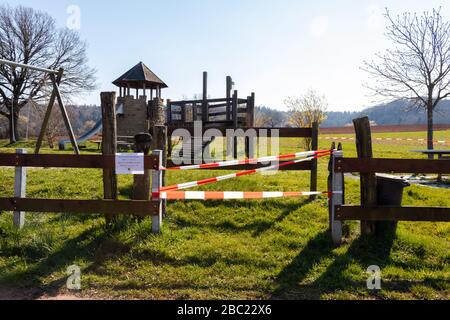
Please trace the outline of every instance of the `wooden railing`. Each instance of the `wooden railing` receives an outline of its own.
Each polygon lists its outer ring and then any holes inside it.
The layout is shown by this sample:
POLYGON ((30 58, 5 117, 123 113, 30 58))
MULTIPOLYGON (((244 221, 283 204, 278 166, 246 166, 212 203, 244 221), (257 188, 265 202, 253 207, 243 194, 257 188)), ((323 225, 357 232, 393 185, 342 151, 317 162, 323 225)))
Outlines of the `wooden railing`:
POLYGON ((214 123, 227 124, 228 127, 241 127, 245 126, 252 127, 254 124, 254 95, 250 96, 245 99, 241 99, 237 97, 237 93, 235 93, 232 98, 225 98, 201 100, 167 101, 167 122, 169 126, 172 125, 187 124, 196 121, 202 121, 205 123, 214 123))

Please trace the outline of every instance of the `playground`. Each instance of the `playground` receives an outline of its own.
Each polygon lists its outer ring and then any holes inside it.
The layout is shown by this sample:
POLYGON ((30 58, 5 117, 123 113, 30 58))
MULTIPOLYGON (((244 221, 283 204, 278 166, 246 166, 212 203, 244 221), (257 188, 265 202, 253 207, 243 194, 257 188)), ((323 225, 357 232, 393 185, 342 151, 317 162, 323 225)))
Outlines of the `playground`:
MULTIPOLYGON (((3 288, 35 288, 33 299, 45 294, 51 296, 66 293, 67 266, 75 264, 82 268, 83 291, 74 294, 80 297, 111 298, 168 298, 208 299, 221 298, 381 299, 449 299, 449 249, 450 227, 448 223, 417 222, 400 222, 395 239, 380 241, 360 239, 358 222, 349 223, 345 230, 345 240, 341 247, 335 248, 331 243, 328 231, 327 196, 320 196, 316 200, 302 199, 203 201, 174 202, 170 204, 161 235, 152 235, 150 219, 141 221, 124 216, 113 230, 105 229, 103 216, 81 215, 28 214, 26 227, 20 232, 12 226, 12 213, 4 212, 0 217, 1 234, 0 279, 3 288), (383 290, 372 292, 366 290, 367 267, 374 264, 383 269, 383 290)), ((102 199, 101 171, 93 169, 29 169, 28 196, 36 198, 102 199)), ((281 172, 272 176, 250 176, 203 187, 195 190, 241 190, 244 184, 247 191, 278 191, 307 190, 309 186, 309 174, 305 172, 281 172)), ((405 191, 404 203, 408 205, 450 206, 450 190, 428 188, 414 185, 405 191)), ((182 171, 171 171, 167 177, 169 184, 206 178, 216 172, 182 171)), ((409 156, 408 152, 395 146, 390 147, 374 145, 374 155, 392 158, 403 158, 409 156)), ((1 197, 12 196, 10 185, 14 183, 14 169, 2 168, 0 174, 6 183, 1 184, 1 197)), ((346 199, 356 204, 359 199, 359 181, 346 179, 346 199)), ((131 198, 133 182, 130 176, 119 176, 120 198, 131 198)), ((297 152, 301 139, 282 139, 281 148, 282 153, 297 152)), ((319 190, 326 189, 327 159, 319 160, 319 190)), ((343 142, 346 155, 355 156, 354 142, 343 142)), ((1 147, 2 152, 14 152, 16 147, 25 147, 31 152, 34 146, 30 143, 5 148, 1 147)), ((320 148, 329 148, 329 141, 320 139, 320 148)), ((98 153, 96 146, 88 144, 88 153, 98 153)), ((44 153, 56 152, 44 147, 44 153)))
MULTIPOLYGON (((118 100, 113 93, 101 93, 103 120, 93 128, 102 132, 102 150, 88 140, 93 132, 88 132, 78 140, 71 131, 70 121, 65 117, 70 140, 61 142, 64 150, 50 150, 42 139, 11 145, 0 143, 0 206, 0 283, 2 287, 31 292, 32 298, 73 294, 81 298, 118 299, 387 299, 448 299, 450 294, 449 269, 450 227, 448 215, 450 204, 450 190, 413 185, 404 190, 403 205, 386 208, 373 201, 372 172, 408 170, 448 175, 448 167, 443 161, 425 160, 405 147, 375 144, 372 149, 370 131, 358 129, 358 125, 369 124, 368 118, 355 121, 359 143, 346 138, 339 147, 318 134, 318 128, 280 128, 279 153, 271 155, 284 160, 272 167, 287 169, 268 175, 261 174, 266 170, 258 161, 236 160, 228 167, 216 163, 203 170, 184 170, 174 164, 172 139, 177 129, 195 131, 193 121, 202 121, 205 130, 251 129, 255 99, 253 92, 243 100, 233 88, 231 77, 226 79, 226 98, 208 99, 207 73, 203 77, 203 100, 167 101, 165 113, 160 91, 167 85, 141 62, 114 82, 119 88, 118 100), (116 175, 114 169, 118 144, 132 139, 134 151, 149 154, 144 158, 143 175, 116 175), (399 222, 394 233, 364 234, 380 214, 386 215, 388 208, 392 219, 399 222), (67 268, 74 265, 81 269, 82 286, 80 291, 72 292, 66 288, 67 268), (381 290, 367 290, 368 266, 381 267, 383 285, 381 290), (311 138, 314 151, 305 153, 302 142, 305 137, 311 138), (362 190, 359 180, 343 178, 349 172, 361 172, 362 190), (26 196, 21 194, 23 183, 18 177, 26 174, 26 196), (77 141, 87 143, 80 157, 77 141), (404 168, 396 169, 396 161, 404 163, 404 168), (194 192, 180 194, 191 187, 194 192)), ((223 141, 212 139, 206 143, 190 144, 184 155, 196 161, 203 150, 214 148, 223 141)), ((243 140, 245 159, 263 157, 252 146, 252 137, 243 140)), ((58 89, 58 79, 53 76, 54 94, 64 108, 58 89)), ((236 137, 227 155, 237 159, 236 137)), ((440 135, 448 141, 450 133, 444 130, 440 135)))

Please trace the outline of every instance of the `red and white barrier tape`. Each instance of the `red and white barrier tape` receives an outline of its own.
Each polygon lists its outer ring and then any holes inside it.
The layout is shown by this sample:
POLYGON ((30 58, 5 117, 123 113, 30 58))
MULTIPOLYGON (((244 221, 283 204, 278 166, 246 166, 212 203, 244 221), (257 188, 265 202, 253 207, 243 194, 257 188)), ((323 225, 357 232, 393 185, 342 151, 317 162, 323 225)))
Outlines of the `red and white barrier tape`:
POLYGON ((168 168, 162 168, 162 170, 176 171, 177 170, 189 170, 208 169, 212 169, 222 167, 242 165, 262 163, 288 159, 294 159, 302 157, 309 157, 318 155, 323 154, 329 154, 331 150, 321 150, 317 151, 302 152, 290 154, 275 156, 270 156, 259 158, 254 159, 238 160, 233 160, 214 163, 183 166, 168 168))
POLYGON ((191 188, 198 186, 209 184, 230 179, 234 178, 253 174, 263 172, 274 170, 291 165, 296 164, 303 162, 310 161, 329 155, 332 151, 331 150, 326 153, 316 155, 312 157, 280 163, 275 165, 257 169, 249 170, 222 176, 201 180, 170 186, 164 187, 160 189, 160 192, 181 190, 191 188))
MULTIPOLYGON (((414 141, 421 142, 426 142, 426 139, 422 138, 374 138, 374 140, 379 141, 407 141, 411 142, 414 141)), ((349 141, 353 141, 356 139, 353 137, 324 137, 321 139, 328 140, 335 140, 340 141, 340 140, 344 141, 348 140, 349 141)), ((446 144, 450 143, 450 141, 440 140, 435 140, 434 143, 439 144, 446 144)))
POLYGON ((154 199, 181 200, 230 200, 253 199, 285 198, 301 197, 306 196, 322 195, 326 195, 331 196, 332 194, 343 193, 341 192, 332 192, 334 193, 326 192, 214 192, 192 191, 173 191, 169 192, 164 192, 152 194, 154 199))

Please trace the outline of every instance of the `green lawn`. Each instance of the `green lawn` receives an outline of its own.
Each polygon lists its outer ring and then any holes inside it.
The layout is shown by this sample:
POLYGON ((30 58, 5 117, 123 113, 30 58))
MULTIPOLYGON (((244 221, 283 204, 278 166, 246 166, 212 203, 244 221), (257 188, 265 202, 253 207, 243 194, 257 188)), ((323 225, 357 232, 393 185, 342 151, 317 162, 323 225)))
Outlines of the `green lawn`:
MULTIPOLYGON (((162 235, 152 235, 150 231, 151 224, 148 219, 141 221, 125 217, 111 230, 105 229, 102 216, 42 214, 28 214, 26 227, 20 232, 12 227, 12 214, 4 211, 0 216, 0 287, 13 288, 37 288, 43 292, 65 292, 66 270, 69 265, 79 265, 82 270, 82 295, 106 298, 229 299, 289 298, 295 299, 450 299, 450 223, 400 223, 395 237, 363 239, 359 237, 359 223, 350 223, 345 226, 345 244, 339 248, 333 248, 327 232, 328 213, 326 196, 311 202, 306 199, 293 199, 257 201, 170 202, 162 235), (372 265, 379 265, 382 270, 382 291, 371 292, 366 289, 366 269, 372 265)), ((45 169, 28 169, 28 197, 79 199, 97 199, 102 197, 101 170, 45 169)), ((304 172, 282 172, 269 176, 248 176, 200 188, 206 190, 239 191, 307 191, 309 184, 309 175, 304 172)), ((405 192, 405 205, 450 206, 450 190, 413 186, 405 192)), ((406 146, 374 144, 374 156, 395 158, 418 157, 422 155, 409 153, 421 145, 406 146)), ((172 172, 168 174, 168 183, 172 184, 219 175, 225 172, 172 172)), ((0 170, 0 197, 12 196, 14 169, 4 168, 0 170)), ((357 180, 346 179, 347 203, 359 204, 359 184, 357 180)), ((121 198, 128 198, 131 194, 131 177, 121 176, 119 182, 121 198)), ((300 140, 284 139, 281 146, 282 153, 300 150, 300 140)), ((320 163, 319 190, 326 190, 327 161, 323 159, 320 163)), ((15 147, 32 147, 32 143, 8 147, 0 141, 0 152, 13 152, 15 147)), ((354 142, 344 142, 345 156, 355 156, 354 142)), ((321 139, 321 148, 330 148, 330 142, 321 139)), ((450 139, 450 130, 438 134, 450 139)), ((95 147, 88 145, 87 152, 95 152, 95 147)), ((423 133, 410 133, 421 138, 423 133)), ((391 135, 404 137, 404 133, 391 135)), ((44 153, 57 152, 44 149, 44 153)))

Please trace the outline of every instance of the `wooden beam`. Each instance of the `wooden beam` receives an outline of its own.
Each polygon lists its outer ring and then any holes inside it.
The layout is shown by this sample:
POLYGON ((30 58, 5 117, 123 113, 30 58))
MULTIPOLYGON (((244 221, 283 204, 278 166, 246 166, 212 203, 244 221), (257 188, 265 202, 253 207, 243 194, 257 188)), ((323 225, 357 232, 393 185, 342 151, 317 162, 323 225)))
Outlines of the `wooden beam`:
MULTIPOLYGON (((234 171, 251 170, 260 168, 265 167, 267 167, 267 164, 263 164, 259 163, 260 164, 250 164, 234 166, 224 167, 218 167, 210 170, 226 171, 230 171, 232 170, 234 171)), ((304 163, 299 163, 279 168, 280 171, 296 171, 303 170, 308 171, 312 169, 312 165, 311 162, 302 162, 304 163)), ((179 165, 176 165, 170 160, 167 161, 168 168, 176 167, 179 165)), ((279 162, 282 164, 284 161, 279 162)))
POLYGON ((68 132, 71 143, 74 150, 75 154, 79 155, 80 153, 77 143, 70 120, 68 116, 67 111, 64 104, 55 75, 51 73, 50 77, 53 85, 53 89, 56 95, 56 96, 65 125, 68 132))
POLYGON ((368 159, 348 158, 344 158, 336 162, 336 171, 346 173, 350 172, 371 173, 431 173, 450 174, 450 160, 407 159, 384 159, 376 158, 368 159))
POLYGON ((226 112, 227 120, 231 120, 232 115, 231 112, 231 94, 233 85, 232 78, 229 76, 227 76, 226 81, 226 112))
MULTIPOLYGON (((319 160, 316 159, 312 160, 312 167, 310 181, 310 191, 313 192, 317 191, 318 168, 318 161, 319 160)), ((312 126, 312 150, 314 151, 318 150, 319 142, 318 135, 319 137, 319 124, 315 121, 312 126)), ((315 198, 316 197, 312 196, 311 199, 315 198)))
MULTIPOLYGON (((102 92, 101 95, 102 121, 103 121, 102 134, 103 141, 102 142, 102 155, 115 156, 117 152, 117 129, 116 120, 115 97, 115 92, 102 92)), ((117 178, 115 169, 108 169, 103 169, 103 179, 104 199, 109 199, 113 200, 117 199, 118 194, 117 189, 117 178)), ((106 222, 108 224, 113 223, 114 217, 108 214, 105 216, 106 222)))
MULTIPOLYGON (((38 139, 36 145, 35 150, 35 154, 39 154, 42 144, 47 128, 48 124, 52 111, 56 98, 56 94, 54 90, 53 90, 51 95, 50 98, 43 121, 38 139)), ((56 77, 56 84, 60 84, 64 71, 62 68, 60 68, 56 77)))
MULTIPOLYGON (((37 155, 33 154, 0 154, 0 166, 23 167, 46 168, 69 168, 102 169, 115 169, 115 155, 79 155, 81 156, 66 154, 41 154, 37 155)), ((144 165, 145 169, 153 169, 157 161, 155 157, 150 155, 144 158, 144 165)))
POLYGON ((203 87, 202 106, 202 110, 203 110, 202 114, 202 118, 203 122, 207 122, 209 118, 208 99, 208 76, 207 72, 203 72, 203 87))
POLYGON ((363 219, 367 221, 419 221, 442 222, 450 222, 450 208, 434 207, 373 207, 351 206, 336 206, 336 219, 341 221, 350 220, 359 220, 363 219))
MULTIPOLYGON (((268 127, 259 127, 251 128, 247 127, 245 128, 240 128, 245 131, 251 129, 255 129, 258 133, 261 130, 267 130, 269 134, 271 130, 279 130, 279 138, 299 138, 312 137, 312 128, 280 128, 276 127, 272 128, 268 127)), ((194 135, 194 128, 191 126, 176 126, 172 125, 168 127, 168 136, 172 135, 175 130, 180 129, 184 129, 191 133, 191 135, 194 135)), ((227 129, 233 129, 232 124, 230 127, 226 128, 222 127, 216 128, 213 129, 219 130, 225 137, 227 129)), ((210 128, 203 128, 203 133, 207 131, 210 128)))
MULTIPOLYGON (((144 170, 144 175, 133 175, 133 200, 150 200, 150 182, 151 170, 144 170)), ((148 155, 151 148, 152 140, 152 136, 148 133, 144 134, 139 134, 135 136, 135 153, 144 153, 144 155, 148 155)))
MULTIPOLYGON (((370 122, 368 117, 364 117, 353 121, 356 135, 356 145, 358 158, 365 160, 369 159, 373 157, 370 122)), ((377 182, 375 173, 361 173, 361 205, 364 207, 372 207, 377 205, 377 182)), ((376 231, 376 227, 375 223, 361 219, 361 235, 373 235, 376 231)))
POLYGON ((157 208, 158 202, 152 201, 129 201, 107 200, 67 200, 45 199, 15 198, 0 198, 0 209, 7 211, 17 211, 51 213, 67 213, 90 214, 106 214, 110 215, 129 214, 143 216, 152 216, 158 214, 157 208))

